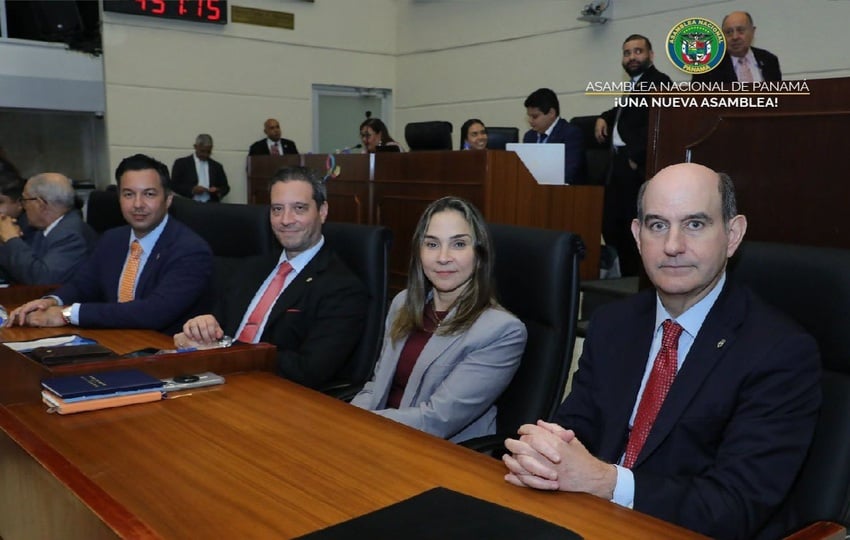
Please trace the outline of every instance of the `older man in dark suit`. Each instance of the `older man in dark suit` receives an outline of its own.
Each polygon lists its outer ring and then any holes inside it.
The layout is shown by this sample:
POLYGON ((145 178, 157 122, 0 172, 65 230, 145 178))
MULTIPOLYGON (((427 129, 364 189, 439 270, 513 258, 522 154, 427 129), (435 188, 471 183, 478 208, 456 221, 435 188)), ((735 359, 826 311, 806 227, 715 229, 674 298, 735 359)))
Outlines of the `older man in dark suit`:
POLYGON ((572 390, 558 410, 553 421, 521 426, 519 440, 507 439, 506 480, 519 486, 589 493, 678 524, 714 538, 756 538, 788 494, 810 446, 821 400, 819 356, 815 339, 745 289, 726 280, 725 267, 746 233, 746 218, 736 212, 732 180, 698 164, 679 164, 662 169, 641 191, 638 217, 631 226, 649 278, 656 287, 600 309, 592 318, 572 390))
POLYGON ((228 194, 230 190, 226 173, 222 165, 211 157, 213 146, 213 138, 208 134, 198 134, 194 146, 194 154, 177 159, 173 164, 171 178, 173 191, 185 197, 194 199, 200 202, 218 202, 228 194))
POLYGON ((329 211, 324 183, 314 172, 302 167, 281 169, 270 181, 270 222, 275 235, 283 248, 282 252, 242 261, 237 272, 219 295, 213 313, 190 319, 174 338, 176 347, 204 347, 228 335, 247 343, 268 342, 278 346, 277 365, 279 375, 304 385, 317 388, 331 379, 345 363, 358 344, 365 319, 368 296, 362 283, 325 244, 321 229, 329 211))
POLYGON ((211 250, 207 243, 190 229, 167 214, 173 196, 170 191, 167 166, 141 153, 122 160, 116 171, 120 208, 128 226, 112 228, 103 234, 90 257, 77 269, 72 278, 50 296, 31 301, 10 313, 9 324, 56 327, 70 324, 91 328, 147 328, 169 333, 177 331, 187 319, 208 309, 209 287, 213 263, 211 250))
POLYGON ((719 65, 709 72, 693 75, 691 80, 702 82, 724 82, 745 81, 749 82, 776 81, 781 81, 782 77, 778 57, 768 51, 751 46, 756 30, 751 16, 748 12, 736 11, 725 16, 722 22, 722 27, 727 43, 727 53, 719 65))
POLYGON ((20 196, 20 201, 27 219, 16 219, 4 215, 0 216, 0 267, 7 272, 13 281, 25 284, 60 284, 70 279, 75 270, 90 253, 96 240, 96 234, 82 219, 75 207, 75 193, 71 180, 60 173, 43 173, 34 176, 27 181, 20 196), (27 238, 20 222, 28 223, 34 231, 27 238))

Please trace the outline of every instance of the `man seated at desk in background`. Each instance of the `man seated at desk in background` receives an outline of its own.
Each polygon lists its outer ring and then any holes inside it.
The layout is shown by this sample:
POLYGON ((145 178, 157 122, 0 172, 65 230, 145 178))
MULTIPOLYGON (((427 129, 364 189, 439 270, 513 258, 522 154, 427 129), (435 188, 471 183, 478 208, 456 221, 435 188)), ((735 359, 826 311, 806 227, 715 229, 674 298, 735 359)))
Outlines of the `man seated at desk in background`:
POLYGON ((175 193, 200 202, 220 202, 230 191, 227 176, 222 165, 211 157, 213 146, 213 138, 208 134, 199 134, 196 138, 194 146, 194 154, 175 160, 171 173, 172 188, 175 193))
POLYGON ((14 282, 26 284, 58 284, 67 281, 81 262, 90 254, 96 239, 95 233, 82 219, 75 207, 75 193, 70 179, 60 173, 44 173, 33 176, 26 182, 19 201, 26 213, 28 224, 38 231, 31 235, 28 241, 24 239, 22 230, 11 216, 0 216, 0 265, 14 282))
POLYGON ((716 538, 778 537, 777 531, 762 530, 787 496, 811 443, 821 401, 819 355, 814 339, 747 289, 731 282, 725 273, 728 258, 734 254, 746 231, 746 217, 737 214, 733 185, 730 179, 698 164, 679 164, 665 168, 642 186, 632 231, 649 278, 655 286, 625 300, 602 307, 592 319, 571 390, 552 421, 521 426, 519 439, 506 440, 507 481, 518 486, 589 493, 716 538))
POLYGON ((151 329, 171 334, 179 330, 187 319, 208 309, 209 287, 213 264, 212 253, 208 244, 193 231, 167 214, 172 199, 167 166, 146 155, 138 154, 122 160, 116 171, 120 208, 128 226, 114 228, 104 232, 91 256, 79 267, 70 280, 49 296, 31 301, 11 312, 7 325, 58 327, 70 324, 90 328, 128 328, 151 329))
POLYGON ((558 98, 554 91, 548 88, 541 88, 531 93, 526 99, 524 103, 531 129, 526 132, 523 137, 523 143, 563 144, 564 148, 565 170, 564 182, 568 184, 579 184, 584 182, 585 157, 583 135, 580 129, 560 117, 560 107, 558 98))
POLYGON ((281 137, 282 132, 280 124, 276 119, 270 118, 265 121, 264 126, 264 131, 266 138, 257 141, 250 146, 249 151, 249 156, 272 155, 298 154, 298 150, 296 145, 293 141, 281 137))
POLYGON ((276 345, 278 374, 309 387, 318 388, 332 378, 346 362, 357 346, 366 316, 368 296, 362 283, 325 244, 321 229, 329 211, 325 184, 314 172, 302 167, 280 169, 270 180, 270 224, 284 251, 243 260, 217 298, 214 313, 192 318, 174 338, 176 348, 204 347, 228 335, 247 343, 267 342, 276 345))

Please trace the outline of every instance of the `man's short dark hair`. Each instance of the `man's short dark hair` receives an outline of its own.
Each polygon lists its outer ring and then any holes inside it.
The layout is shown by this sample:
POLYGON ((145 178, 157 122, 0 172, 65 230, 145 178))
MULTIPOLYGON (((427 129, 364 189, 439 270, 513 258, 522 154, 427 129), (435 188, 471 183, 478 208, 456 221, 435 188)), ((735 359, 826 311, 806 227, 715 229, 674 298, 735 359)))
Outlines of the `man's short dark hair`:
POLYGON ((652 45, 649 39, 643 35, 637 34, 632 34, 625 39, 623 43, 624 44, 630 41, 637 40, 644 40, 646 44, 647 51, 652 51, 652 45))
POLYGON ((524 105, 526 108, 531 107, 539 109, 544 114, 548 114, 551 109, 555 110, 557 115, 560 115, 559 101, 557 96, 554 91, 548 88, 540 88, 531 93, 525 100, 524 105))
POLYGON ((279 182, 284 182, 296 180, 308 182, 311 186, 313 191, 313 198, 317 205, 317 207, 321 207, 327 200, 327 192, 325 183, 322 177, 315 171, 306 167, 298 166, 280 168, 270 179, 268 187, 270 192, 273 185, 279 182))
POLYGON ((128 171, 139 171, 151 169, 155 170, 159 175, 161 186, 166 194, 170 193, 171 189, 169 171, 166 165, 149 156, 142 154, 137 154, 123 159, 120 163, 115 172, 115 180, 120 190, 120 178, 128 171))

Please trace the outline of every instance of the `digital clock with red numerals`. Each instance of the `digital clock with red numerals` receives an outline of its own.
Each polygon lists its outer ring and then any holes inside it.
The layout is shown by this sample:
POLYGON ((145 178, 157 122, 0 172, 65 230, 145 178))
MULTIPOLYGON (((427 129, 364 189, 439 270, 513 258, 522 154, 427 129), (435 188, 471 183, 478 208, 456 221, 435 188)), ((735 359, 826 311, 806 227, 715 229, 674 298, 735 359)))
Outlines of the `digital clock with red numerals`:
POLYGON ((103 0, 103 6, 105 11, 147 16, 152 17, 173 19, 216 24, 226 24, 228 20, 227 0, 103 0))

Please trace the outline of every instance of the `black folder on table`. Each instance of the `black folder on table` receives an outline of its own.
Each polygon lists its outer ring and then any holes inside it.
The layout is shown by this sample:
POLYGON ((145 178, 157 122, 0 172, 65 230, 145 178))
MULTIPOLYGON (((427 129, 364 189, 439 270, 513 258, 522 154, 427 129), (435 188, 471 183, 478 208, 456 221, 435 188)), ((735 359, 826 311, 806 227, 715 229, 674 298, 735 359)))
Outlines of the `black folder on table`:
POLYGON ((385 539, 423 540, 428 539, 453 540, 517 540, 581 540, 581 536, 574 532, 536 517, 486 501, 444 488, 435 488, 406 500, 336 525, 302 536, 301 540, 385 539))

